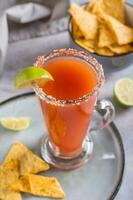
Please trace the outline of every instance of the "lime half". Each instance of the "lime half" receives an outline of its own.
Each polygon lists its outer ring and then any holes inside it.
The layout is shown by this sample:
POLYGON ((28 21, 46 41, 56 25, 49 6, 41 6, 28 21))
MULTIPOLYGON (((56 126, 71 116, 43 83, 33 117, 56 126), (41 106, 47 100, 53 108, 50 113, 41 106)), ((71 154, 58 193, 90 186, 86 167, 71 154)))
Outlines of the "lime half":
POLYGON ((1 118, 0 121, 1 125, 5 128, 10 130, 19 131, 23 130, 29 127, 31 120, 31 118, 29 117, 16 117, 18 118, 12 117, 8 117, 10 118, 1 118))
POLYGON ((114 87, 114 95, 118 102, 123 105, 126 106, 133 106, 133 79, 127 78, 122 78, 118 80, 117 80, 114 87))
POLYGON ((45 69, 33 66, 29 66, 31 67, 28 67, 22 70, 18 73, 16 75, 14 82, 15 88, 17 88, 18 89, 31 87, 32 83, 34 82, 38 83, 42 83, 42 82, 44 83, 48 81, 49 80, 53 80, 52 75, 47 71, 45 69))

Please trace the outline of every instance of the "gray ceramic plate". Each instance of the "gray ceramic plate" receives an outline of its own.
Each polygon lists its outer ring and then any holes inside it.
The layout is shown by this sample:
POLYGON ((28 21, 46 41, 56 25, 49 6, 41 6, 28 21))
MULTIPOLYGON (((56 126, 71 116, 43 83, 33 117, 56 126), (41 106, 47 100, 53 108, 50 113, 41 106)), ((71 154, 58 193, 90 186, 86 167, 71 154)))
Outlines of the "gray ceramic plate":
MULTIPOLYGON (((59 180, 66 194, 65 200, 103 200, 113 199, 117 193, 121 184, 124 168, 124 153, 122 141, 119 132, 113 122, 109 127, 103 130, 93 134, 94 146, 94 150, 92 159, 88 163, 82 167, 78 169, 70 171, 63 171, 51 168, 51 170, 42 174, 49 176, 56 176, 59 180)), ((18 140, 22 142, 30 148, 36 153, 40 156, 40 148, 41 140, 43 136, 46 131, 43 121, 41 113, 36 97, 32 94, 28 94, 15 97, 10 99, 0 104, 0 117, 19 116, 31 116, 32 120, 31 126, 26 130, 19 132, 13 132, 0 127, 0 162, 1 162, 9 149, 14 142, 18 140)), ((34 197, 30 195, 23 195, 23 200, 35 200, 44 199, 48 200, 48 198, 44 198, 34 197)))

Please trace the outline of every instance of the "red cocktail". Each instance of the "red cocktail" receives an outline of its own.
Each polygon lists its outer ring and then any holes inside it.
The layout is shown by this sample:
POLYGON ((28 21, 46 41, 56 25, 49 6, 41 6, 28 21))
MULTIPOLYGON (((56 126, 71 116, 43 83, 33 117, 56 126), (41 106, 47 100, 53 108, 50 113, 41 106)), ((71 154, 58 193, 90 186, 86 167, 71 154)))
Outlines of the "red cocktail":
POLYGON ((84 53, 76 50, 70 49, 60 49, 62 50, 57 50, 45 56, 42 56, 38 58, 35 64, 36 66, 45 68, 46 70, 50 72, 53 77, 54 81, 50 81, 44 84, 38 85, 34 87, 36 94, 40 97, 40 101, 43 114, 48 130, 48 139, 44 141, 43 148, 43 157, 49 162, 53 164, 58 167, 58 162, 62 162, 68 160, 73 162, 73 160, 78 158, 81 164, 81 155, 85 149, 84 147, 85 143, 85 139, 87 135, 87 130, 93 113, 94 107, 99 89, 104 81, 104 76, 103 71, 101 65, 98 64, 96 60, 88 56, 84 53))

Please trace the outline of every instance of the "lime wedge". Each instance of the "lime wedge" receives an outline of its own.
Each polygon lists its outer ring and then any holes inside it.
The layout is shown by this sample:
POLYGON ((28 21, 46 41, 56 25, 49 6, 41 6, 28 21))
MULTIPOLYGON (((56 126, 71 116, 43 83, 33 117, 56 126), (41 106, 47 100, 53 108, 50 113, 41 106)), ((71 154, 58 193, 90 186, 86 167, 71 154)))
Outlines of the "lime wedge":
POLYGON ((18 118, 12 117, 8 117, 10 118, 1 118, 0 121, 1 124, 4 128, 15 131, 20 131, 29 127, 31 120, 31 118, 29 117, 16 117, 18 118))
POLYGON ((117 80, 114 87, 114 95, 118 102, 123 105, 126 106, 133 106, 133 79, 127 78, 122 78, 118 80, 117 80))
POLYGON ((44 83, 48 81, 49 80, 53 80, 52 75, 47 71, 45 69, 33 66, 29 66, 31 67, 28 67, 22 70, 18 73, 16 75, 14 82, 15 88, 17 88, 18 89, 31 87, 31 86, 33 82, 40 83, 44 82, 44 83))

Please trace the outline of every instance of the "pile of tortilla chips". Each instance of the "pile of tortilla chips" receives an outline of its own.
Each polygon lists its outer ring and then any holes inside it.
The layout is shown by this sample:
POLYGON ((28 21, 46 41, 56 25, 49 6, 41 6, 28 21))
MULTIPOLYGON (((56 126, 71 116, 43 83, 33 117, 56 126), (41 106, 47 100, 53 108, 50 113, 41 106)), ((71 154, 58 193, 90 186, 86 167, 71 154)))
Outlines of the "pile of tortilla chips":
POLYGON ((73 37, 76 43, 87 50, 92 53, 96 53, 100 55, 112 56, 126 53, 131 52, 133 52, 133 28, 126 25, 125 14, 124 0, 91 0, 91 2, 87 4, 86 5, 85 7, 81 7, 73 3, 69 9, 69 13, 70 13, 72 17, 71 22, 71 29, 73 37))
POLYGON ((39 196, 55 198, 64 198, 65 195, 58 181, 55 177, 48 177, 36 175, 34 174, 36 173, 47 170, 49 169, 49 165, 40 158, 34 154, 25 146, 22 143, 18 142, 14 144, 0 167, 0 200, 21 200, 21 193, 19 192, 24 192, 39 196))

